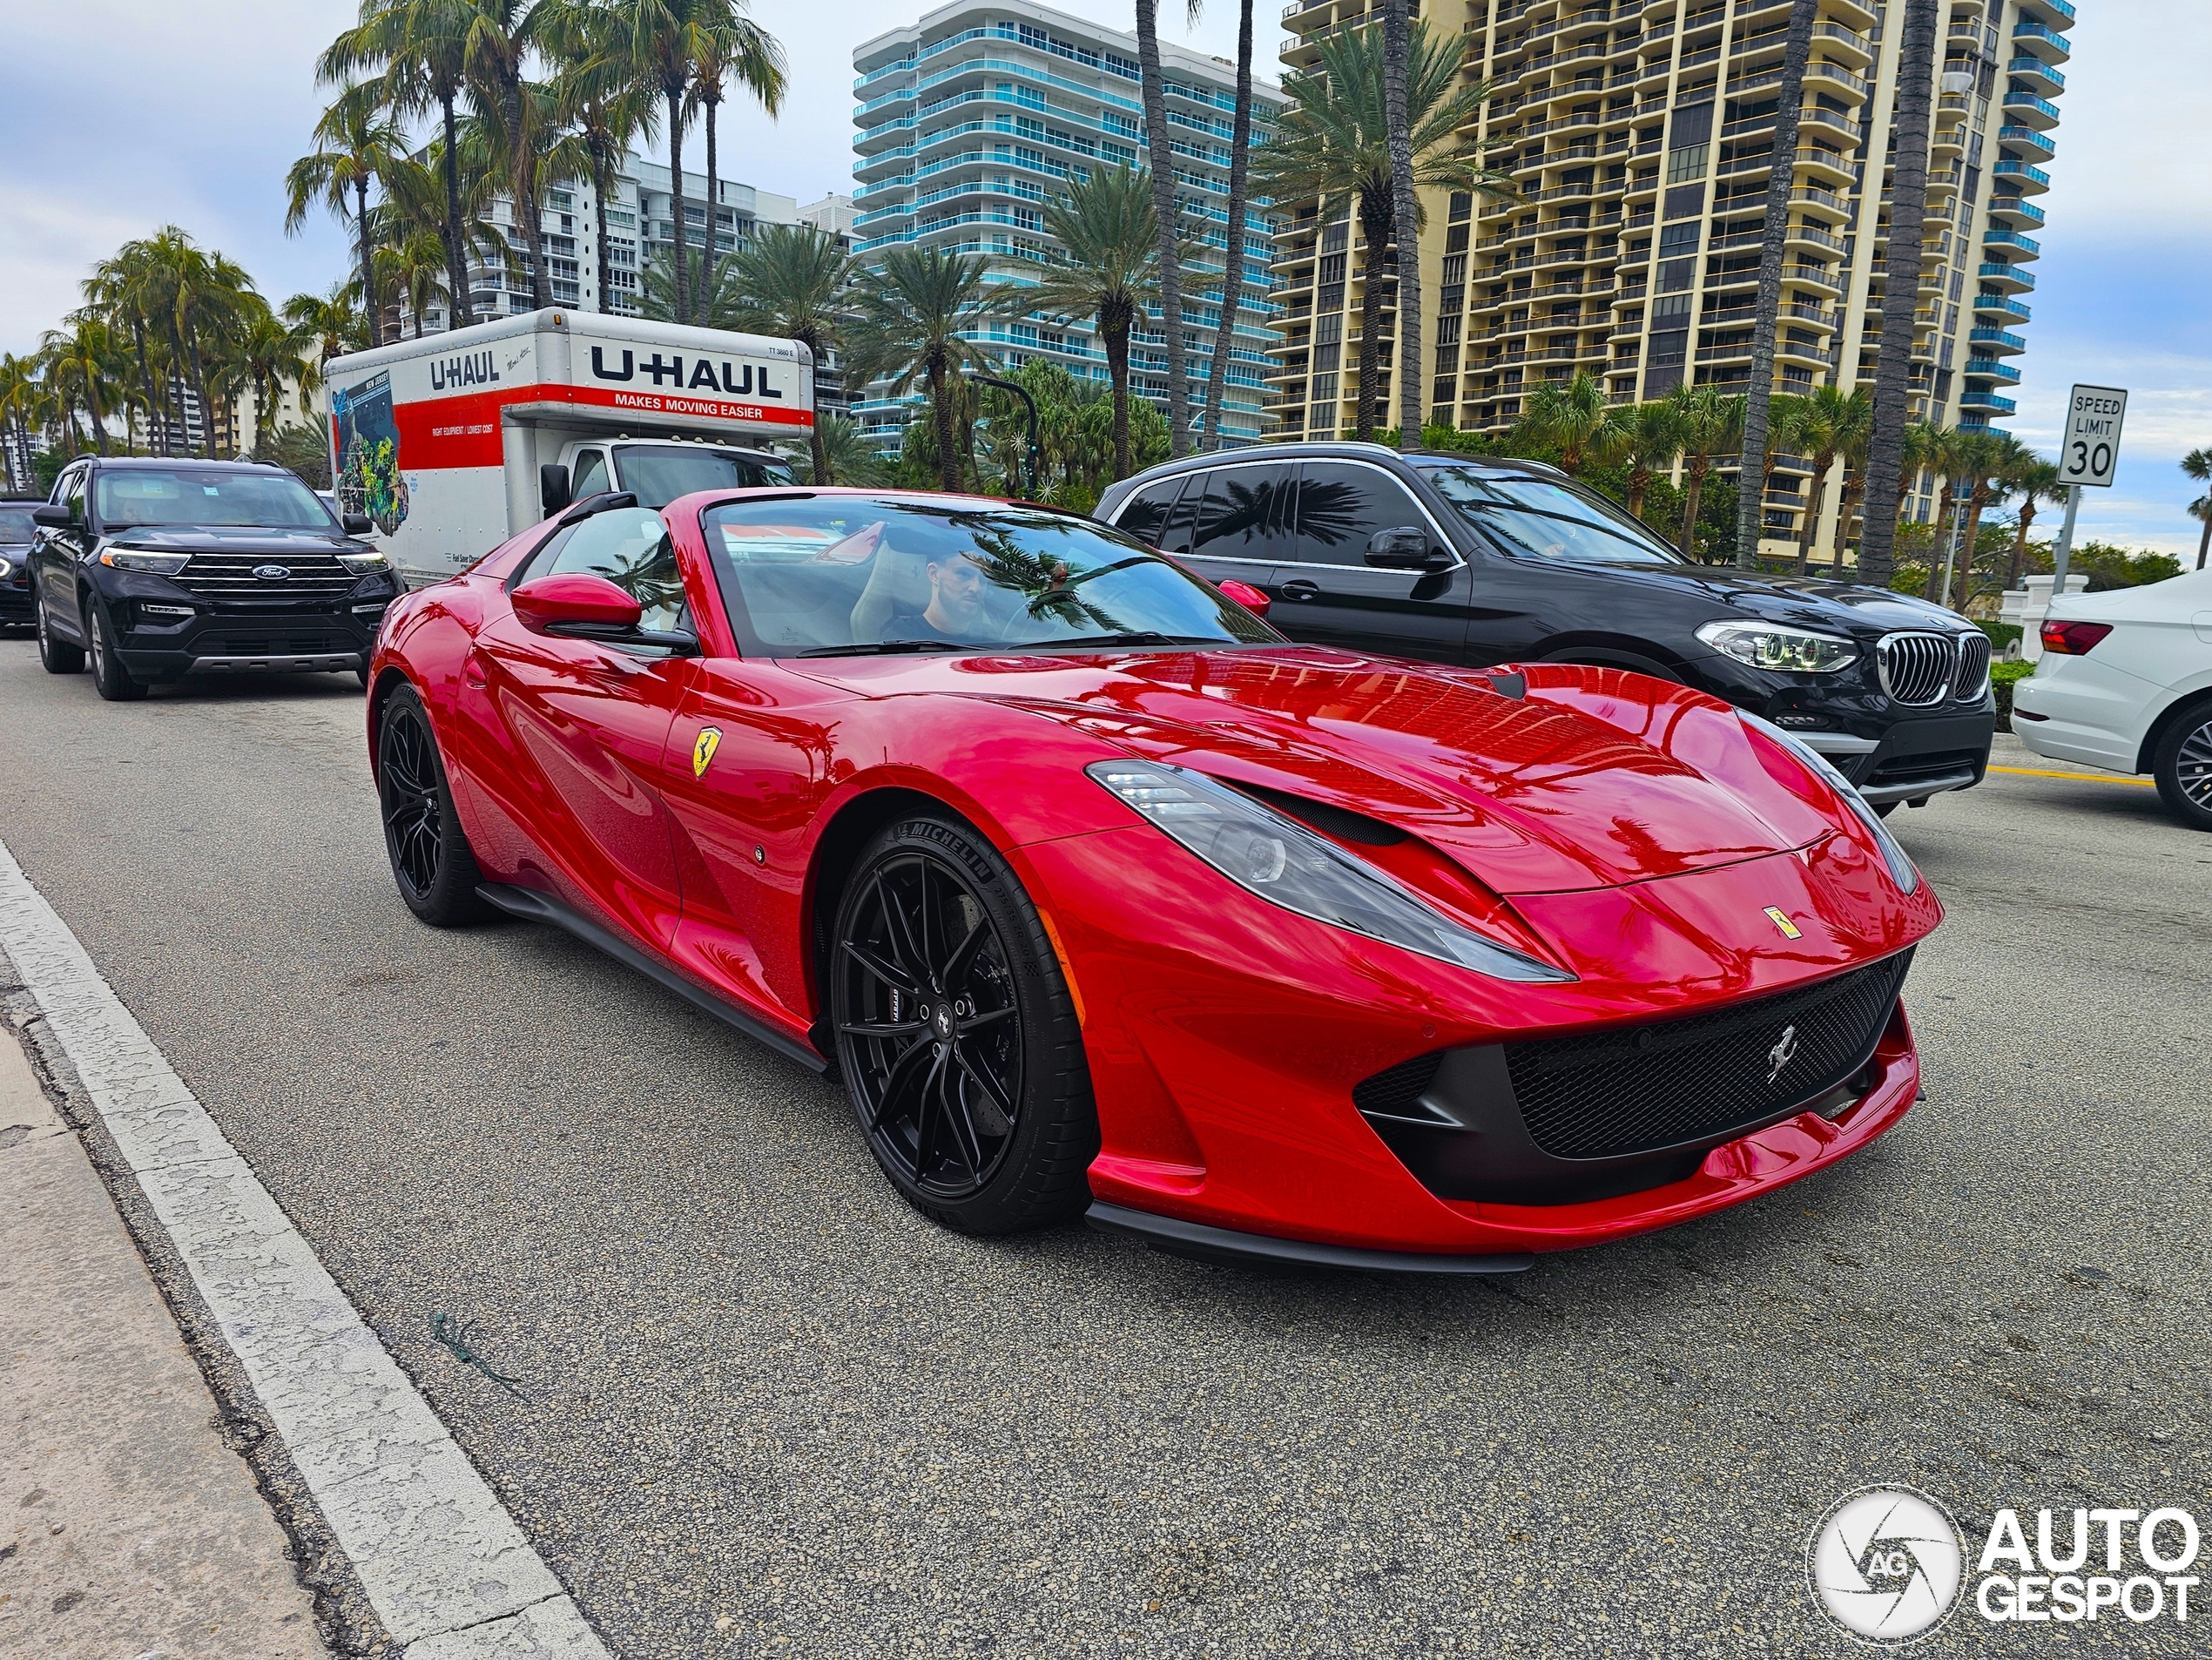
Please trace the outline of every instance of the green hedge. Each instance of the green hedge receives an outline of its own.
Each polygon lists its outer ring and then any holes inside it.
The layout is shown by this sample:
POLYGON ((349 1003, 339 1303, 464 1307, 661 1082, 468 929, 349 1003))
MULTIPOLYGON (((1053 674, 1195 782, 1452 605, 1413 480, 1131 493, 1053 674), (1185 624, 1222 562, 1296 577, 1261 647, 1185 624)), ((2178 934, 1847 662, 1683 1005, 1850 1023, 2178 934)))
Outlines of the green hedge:
POLYGON ((2009 644, 2022 639, 2024 631, 2020 625, 2006 623, 1984 621, 1977 624, 1991 640, 1995 651, 2000 655, 2009 644))
POLYGON ((2025 661, 1993 663, 1991 671, 1992 686, 1995 700, 1998 730, 2012 731, 2013 695, 2015 684, 2033 673, 2033 665, 2025 661))

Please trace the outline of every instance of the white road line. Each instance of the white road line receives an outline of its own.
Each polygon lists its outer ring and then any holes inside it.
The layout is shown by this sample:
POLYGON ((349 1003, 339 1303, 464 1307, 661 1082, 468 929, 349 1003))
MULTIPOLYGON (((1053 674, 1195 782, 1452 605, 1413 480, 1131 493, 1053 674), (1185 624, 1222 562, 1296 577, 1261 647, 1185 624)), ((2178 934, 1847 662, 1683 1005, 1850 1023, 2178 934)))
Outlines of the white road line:
POLYGON ((45 1016, 359 1576, 376 1614, 411 1660, 608 1660, 608 1651, 502 1505, 215 1124, 107 984, 78 941, 0 843, 0 944, 45 1016))

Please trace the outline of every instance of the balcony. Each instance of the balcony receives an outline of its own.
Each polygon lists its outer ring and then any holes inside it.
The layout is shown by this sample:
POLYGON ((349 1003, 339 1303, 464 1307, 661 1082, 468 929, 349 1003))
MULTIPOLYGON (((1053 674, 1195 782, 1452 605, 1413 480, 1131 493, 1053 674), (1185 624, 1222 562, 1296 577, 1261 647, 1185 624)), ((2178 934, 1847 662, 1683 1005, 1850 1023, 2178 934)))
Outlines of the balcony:
POLYGON ((1981 291, 1975 295, 1973 308, 1978 315, 2003 317, 2010 321, 2024 323, 2032 321, 2032 309, 2026 305, 2000 294, 1981 291))
POLYGON ((1990 212, 1993 219, 1999 219, 2013 229, 2041 227, 2046 222, 2047 216, 2043 211, 2015 196, 1998 196, 1992 199, 1990 212))
POLYGON ((1965 372, 1968 376, 1984 378, 2004 385, 2017 385, 2022 378, 2018 369, 1994 358, 1970 357, 1965 367, 1965 372))
POLYGON ((2070 57, 2070 43, 2067 37, 2036 22, 2024 19, 2016 24, 2013 37, 2018 50, 2036 54, 2054 62, 2066 62, 2070 57))
POLYGON ((1995 181, 2012 181, 2018 192, 2040 193, 2050 189, 2051 181, 2047 173, 2020 160, 2006 158, 1997 161, 1992 171, 1995 181))
POLYGON ((2057 107, 2027 89, 2009 84, 2001 95, 2002 106, 2007 115, 2015 118, 2019 124, 2039 129, 2054 127, 2063 118, 2057 107))
POLYGON ((2040 257, 2040 243, 2016 232, 1993 228, 1985 232, 1982 240, 1985 246, 1993 248, 2000 247, 2011 250, 2014 260, 2040 257))
MULTIPOLYGON (((2000 327, 1989 326, 1976 326, 1969 331, 1970 345, 1985 348, 1992 354, 2018 354, 2026 351, 2027 343, 2023 338, 2000 327)), ((1970 366, 1969 373, 1975 372, 1970 366)))
POLYGON ((2006 73, 2027 83, 2030 88, 2049 95, 2062 93, 2065 89, 2065 78, 2059 71, 2039 57, 2023 54, 2013 57, 2006 65, 2006 73))
POLYGON ((2075 8, 2067 0, 2023 0, 2022 11, 2031 17, 2040 17, 2052 27, 2064 29, 2072 27, 2076 20, 2075 8))
POLYGON ((1979 267, 1978 274, 1982 281, 2007 286, 2020 291, 2032 290, 2036 285, 2036 279, 2033 272, 2016 265, 2002 262, 1985 262, 1979 267))
POLYGON ((2004 125, 2000 127, 1997 136, 2000 145, 2024 151, 2035 159, 2047 161, 2054 155, 2055 143, 2051 138, 2032 127, 2015 125, 2004 125))

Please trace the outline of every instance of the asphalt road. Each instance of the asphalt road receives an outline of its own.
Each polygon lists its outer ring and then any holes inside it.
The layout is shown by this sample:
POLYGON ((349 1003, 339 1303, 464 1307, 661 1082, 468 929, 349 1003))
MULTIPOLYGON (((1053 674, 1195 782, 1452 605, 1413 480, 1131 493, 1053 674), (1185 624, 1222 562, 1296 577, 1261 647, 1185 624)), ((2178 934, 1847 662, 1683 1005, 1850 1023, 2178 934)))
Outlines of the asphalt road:
MULTIPOLYGON (((971 1242, 926 1225, 876 1175, 840 1094, 563 935, 513 923, 446 935, 415 924, 391 891, 368 782, 358 692, 335 677, 201 686, 113 706, 0 641, 0 833, 624 1655, 1851 1654, 1804 1592, 1805 1539, 1832 1500, 1869 1482, 1915 1482, 1949 1501, 1975 1545, 1996 1506, 2209 1507, 2206 1238, 2212 839, 2169 823, 2146 787, 2009 776, 1892 820, 1950 908, 1907 986, 1927 1061, 1927 1099, 1868 1154, 1764 1202, 1636 1243, 1550 1259, 1508 1281, 1411 1284, 1189 1264, 1074 1227, 1008 1242, 971 1242), (510 1393, 432 1343, 434 1312, 462 1314, 510 1393)), ((2202 1652, 2201 1624, 1989 1627, 1964 1614, 1917 1653, 2202 1652)))

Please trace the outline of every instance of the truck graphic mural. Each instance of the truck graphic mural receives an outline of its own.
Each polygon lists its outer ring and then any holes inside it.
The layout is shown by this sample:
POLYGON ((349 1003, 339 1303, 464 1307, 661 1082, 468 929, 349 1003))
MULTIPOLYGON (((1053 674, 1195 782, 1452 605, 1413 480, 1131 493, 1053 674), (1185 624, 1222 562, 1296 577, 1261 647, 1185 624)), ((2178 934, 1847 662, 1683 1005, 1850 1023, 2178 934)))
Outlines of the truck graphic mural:
POLYGON ((332 404, 338 460, 334 486, 341 511, 366 515, 385 536, 393 535, 408 516, 408 490, 401 467, 399 440, 388 373, 380 373, 356 386, 335 389, 332 404))

